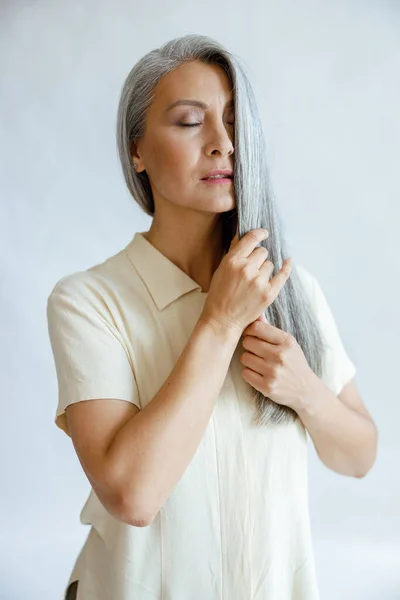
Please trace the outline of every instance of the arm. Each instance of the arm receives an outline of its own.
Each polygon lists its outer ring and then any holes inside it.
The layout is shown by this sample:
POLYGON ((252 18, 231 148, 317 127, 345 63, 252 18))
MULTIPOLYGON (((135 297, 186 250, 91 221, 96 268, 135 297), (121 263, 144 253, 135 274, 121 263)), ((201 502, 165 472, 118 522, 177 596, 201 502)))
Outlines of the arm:
POLYGON ((322 380, 312 373, 312 383, 308 389, 308 393, 304 395, 299 406, 296 411, 310 435, 318 455, 324 464, 329 468, 341 474, 357 477, 363 477, 372 467, 375 461, 377 452, 378 431, 376 426, 360 397, 353 381, 349 382, 343 389, 338 397, 328 388, 322 380))
POLYGON ((326 296, 317 279, 301 266, 301 274, 327 346, 325 354, 325 370, 327 377, 319 378, 313 373, 308 389, 302 400, 299 415, 309 432, 319 456, 326 466, 339 473, 357 477, 363 477, 372 466, 376 458, 378 433, 376 426, 362 401, 355 384, 352 380, 356 371, 356 367, 349 357, 342 341, 335 318, 326 296))
POLYGON ((107 470, 111 471, 124 500, 125 512, 134 524, 146 525, 150 523, 184 472, 195 453, 201 440, 227 373, 231 359, 240 337, 240 331, 214 329, 200 319, 197 323, 185 348, 169 376, 155 396, 147 406, 127 421, 119 430, 107 450, 106 459, 108 463, 107 470))

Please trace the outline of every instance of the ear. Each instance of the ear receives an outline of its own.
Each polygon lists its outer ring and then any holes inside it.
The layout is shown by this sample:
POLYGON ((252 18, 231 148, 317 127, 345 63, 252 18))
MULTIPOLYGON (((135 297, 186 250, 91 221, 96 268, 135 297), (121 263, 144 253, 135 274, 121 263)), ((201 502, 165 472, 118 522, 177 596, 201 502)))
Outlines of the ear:
POLYGON ((129 148, 132 159, 135 157, 136 158, 138 158, 139 157, 135 156, 137 152, 136 142, 135 144, 134 140, 131 140, 129 148))
POLYGON ((137 166, 137 172, 139 172, 143 170, 143 166, 142 161, 138 153, 138 148, 136 143, 132 140, 130 144, 130 150, 131 162, 136 164, 137 166))

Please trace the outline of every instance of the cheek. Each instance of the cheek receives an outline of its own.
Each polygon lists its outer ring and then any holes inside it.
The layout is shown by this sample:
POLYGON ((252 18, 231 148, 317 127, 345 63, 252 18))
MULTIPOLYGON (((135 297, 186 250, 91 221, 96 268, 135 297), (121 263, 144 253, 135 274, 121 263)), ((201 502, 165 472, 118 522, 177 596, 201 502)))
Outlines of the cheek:
POLYGON ((151 158, 149 165, 149 172, 155 185, 162 192, 161 188, 166 186, 173 191, 175 187, 182 192, 182 188, 190 182, 194 178, 199 177, 198 168, 198 156, 193 144, 188 140, 169 138, 164 138, 153 141, 148 153, 151 158))
POLYGON ((178 141, 174 140, 169 143, 165 148, 164 155, 165 162, 168 163, 170 169, 174 171, 177 175, 182 174, 187 176, 193 168, 193 165, 196 164, 195 153, 192 145, 187 142, 178 141))

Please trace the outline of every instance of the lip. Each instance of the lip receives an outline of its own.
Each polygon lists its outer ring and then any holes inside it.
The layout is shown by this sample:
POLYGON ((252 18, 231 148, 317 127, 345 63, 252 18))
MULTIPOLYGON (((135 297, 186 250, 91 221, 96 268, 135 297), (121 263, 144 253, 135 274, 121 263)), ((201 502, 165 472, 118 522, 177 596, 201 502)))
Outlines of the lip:
POLYGON ((233 179, 228 177, 224 178, 220 177, 222 178, 217 178, 201 179, 202 182, 208 185, 229 184, 233 184, 233 179))
POLYGON ((205 180, 206 180, 210 177, 216 175, 226 175, 227 177, 223 179, 217 180, 214 181, 225 181, 229 178, 230 182, 232 180, 233 176, 233 171, 230 169, 216 169, 218 170, 213 170, 209 172, 202 178, 200 179, 205 180))

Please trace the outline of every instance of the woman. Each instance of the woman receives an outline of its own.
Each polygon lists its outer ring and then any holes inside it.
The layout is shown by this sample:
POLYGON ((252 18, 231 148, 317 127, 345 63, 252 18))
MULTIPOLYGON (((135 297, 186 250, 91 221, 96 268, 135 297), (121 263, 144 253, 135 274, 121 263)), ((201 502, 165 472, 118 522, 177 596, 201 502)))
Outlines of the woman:
POLYGON ((331 312, 316 279, 302 266, 292 267, 286 252, 280 222, 269 190, 262 131, 251 86, 239 62, 216 41, 202 35, 188 35, 171 41, 143 57, 131 70, 123 87, 118 112, 117 139, 124 176, 133 198, 153 220, 149 232, 137 232, 125 248, 99 265, 60 279, 49 296, 47 316, 60 389, 55 423, 69 435, 92 488, 79 520, 92 527, 68 581, 67 598, 107 600, 251 600, 317 600, 318 592, 308 517, 306 431, 297 411, 308 384, 321 377, 336 395, 352 378, 356 371, 343 346, 331 312), (291 351, 293 370, 276 368, 283 347, 291 351), (216 180, 215 170, 223 170, 225 177, 216 180))

